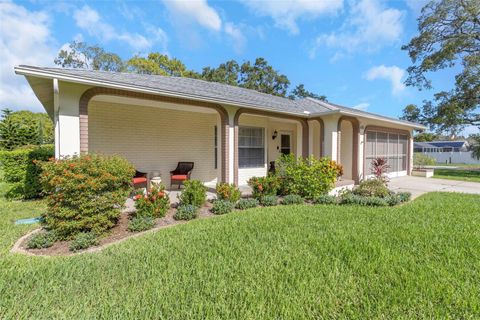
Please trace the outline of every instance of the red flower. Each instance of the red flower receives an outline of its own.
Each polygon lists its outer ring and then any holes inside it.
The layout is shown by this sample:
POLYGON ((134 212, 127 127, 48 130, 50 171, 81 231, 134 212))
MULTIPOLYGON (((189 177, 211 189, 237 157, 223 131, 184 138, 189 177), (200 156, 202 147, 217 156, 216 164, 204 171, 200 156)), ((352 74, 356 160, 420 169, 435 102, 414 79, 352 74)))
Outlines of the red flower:
POLYGON ((164 192, 160 191, 160 193, 159 191, 157 195, 160 197, 164 197, 164 192))
POLYGON ((143 197, 142 196, 141 194, 140 194, 138 194, 134 196, 134 200, 138 200, 143 197))

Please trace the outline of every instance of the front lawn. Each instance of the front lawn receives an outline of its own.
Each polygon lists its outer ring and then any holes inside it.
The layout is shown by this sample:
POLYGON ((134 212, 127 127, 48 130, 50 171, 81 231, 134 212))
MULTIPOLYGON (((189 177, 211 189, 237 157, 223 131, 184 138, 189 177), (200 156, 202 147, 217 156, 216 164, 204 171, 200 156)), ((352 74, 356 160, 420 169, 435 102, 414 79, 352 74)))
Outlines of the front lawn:
POLYGON ((477 169, 435 169, 433 178, 466 181, 471 182, 480 182, 480 168, 477 169))
POLYGON ((41 203, 0 201, 0 318, 24 319, 29 318, 61 318, 90 319, 94 318, 237 319, 370 318, 479 318, 480 312, 480 196, 437 193, 423 196, 411 203, 397 207, 374 208, 354 206, 284 206, 253 209, 208 219, 198 220, 128 240, 99 252, 66 257, 30 257, 7 252, 18 237, 37 226, 13 226, 13 219, 35 216, 44 208, 41 203))

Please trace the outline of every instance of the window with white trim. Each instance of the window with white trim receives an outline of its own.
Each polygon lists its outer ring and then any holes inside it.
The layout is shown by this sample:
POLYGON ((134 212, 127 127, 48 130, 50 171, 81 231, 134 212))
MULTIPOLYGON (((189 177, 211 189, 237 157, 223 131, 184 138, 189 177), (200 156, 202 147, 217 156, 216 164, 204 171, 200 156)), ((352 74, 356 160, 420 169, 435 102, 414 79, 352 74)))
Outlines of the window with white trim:
POLYGON ((254 168, 263 167, 265 164, 265 139, 264 128, 252 127, 239 127, 238 147, 239 157, 239 168, 254 168))

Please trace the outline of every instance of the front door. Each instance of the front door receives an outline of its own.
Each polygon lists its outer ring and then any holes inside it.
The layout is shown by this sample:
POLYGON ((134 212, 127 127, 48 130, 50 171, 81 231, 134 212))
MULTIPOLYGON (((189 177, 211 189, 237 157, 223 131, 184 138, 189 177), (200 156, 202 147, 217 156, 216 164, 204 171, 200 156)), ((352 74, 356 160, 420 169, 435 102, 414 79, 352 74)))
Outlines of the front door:
POLYGON ((281 142, 280 151, 282 154, 287 155, 291 153, 291 134, 286 133, 282 133, 280 139, 281 137, 281 142))

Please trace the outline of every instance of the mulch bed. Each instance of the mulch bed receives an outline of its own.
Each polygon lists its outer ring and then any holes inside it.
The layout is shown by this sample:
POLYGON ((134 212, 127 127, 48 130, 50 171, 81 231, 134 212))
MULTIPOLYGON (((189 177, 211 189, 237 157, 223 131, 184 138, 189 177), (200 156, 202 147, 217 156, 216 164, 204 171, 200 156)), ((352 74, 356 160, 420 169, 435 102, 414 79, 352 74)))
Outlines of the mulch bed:
MULTIPOLYGON (((12 250, 14 252, 24 253, 29 255, 48 256, 61 256, 72 255, 84 252, 93 252, 98 251, 110 245, 121 241, 128 238, 179 224, 185 223, 188 221, 178 221, 173 218, 176 211, 176 209, 172 207, 166 213, 165 217, 156 219, 155 227, 149 230, 141 232, 131 232, 127 230, 129 219, 131 212, 126 211, 122 212, 116 225, 111 229, 107 235, 99 239, 99 245, 91 247, 85 250, 79 251, 75 253, 69 250, 70 241, 58 241, 54 243, 54 245, 48 248, 36 249, 28 249, 27 244, 29 239, 32 234, 39 231, 41 229, 37 229, 32 232, 26 237, 22 237, 12 250)), ((214 215, 210 210, 212 206, 211 202, 206 202, 204 206, 199 209, 199 218, 206 218, 214 215)))

